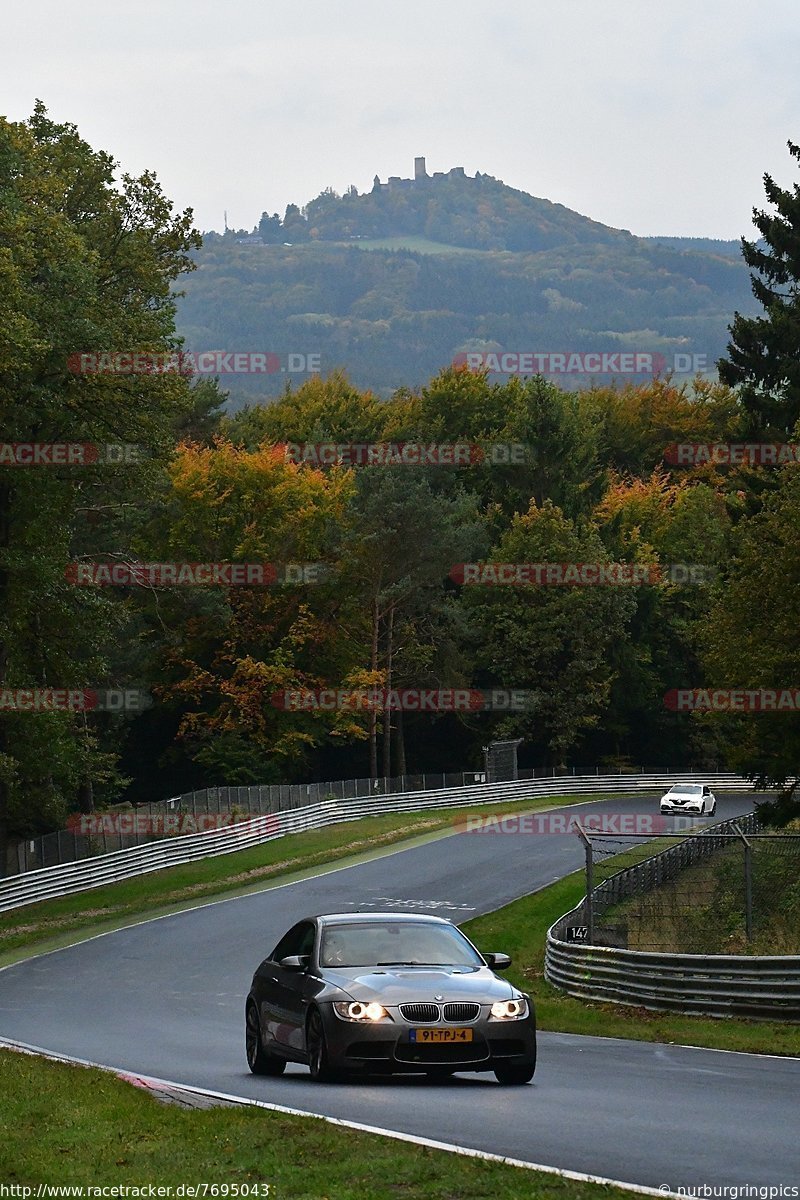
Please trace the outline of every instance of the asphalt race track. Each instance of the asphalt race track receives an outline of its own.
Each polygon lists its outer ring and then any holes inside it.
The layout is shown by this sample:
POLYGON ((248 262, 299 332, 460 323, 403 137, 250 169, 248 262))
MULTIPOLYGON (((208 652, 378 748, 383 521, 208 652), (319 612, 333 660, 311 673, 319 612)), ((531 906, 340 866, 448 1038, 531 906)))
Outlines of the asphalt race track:
MULTIPOLYGON (((576 835, 453 835, 364 863, 138 925, 20 963, 0 971, 0 1036, 136 1073, 387 1128, 538 1163, 676 1191, 679 1186, 796 1185, 800 1180, 800 1156, 796 1127, 800 1086, 800 1060, 558 1034, 540 1034, 538 1069, 532 1086, 504 1088, 490 1075, 462 1075, 443 1082, 411 1077, 323 1086, 311 1084, 306 1069, 290 1065, 283 1078, 257 1078, 248 1073, 244 1055, 243 1007, 254 967, 296 919, 317 912, 375 908, 439 913, 458 922, 494 909, 583 865, 583 849, 576 835)), ((571 808, 570 812, 657 812, 653 798, 631 797, 571 808)), ((720 796, 715 821, 751 810, 750 798, 742 794, 720 796)))

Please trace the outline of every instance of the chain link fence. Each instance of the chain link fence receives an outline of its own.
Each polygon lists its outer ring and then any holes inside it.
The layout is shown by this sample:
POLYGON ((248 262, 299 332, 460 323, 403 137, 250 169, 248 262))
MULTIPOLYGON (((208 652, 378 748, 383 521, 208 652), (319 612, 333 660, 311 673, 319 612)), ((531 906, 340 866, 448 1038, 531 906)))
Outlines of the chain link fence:
POLYGON ((346 799, 449 787, 460 787, 486 781, 484 772, 458 772, 399 776, 395 778, 341 780, 306 784, 280 784, 206 788, 158 802, 135 806, 118 806, 101 813, 71 816, 69 828, 16 843, 7 865, 6 876, 76 861, 176 836, 224 826, 256 816, 290 811, 331 799, 346 799))
MULTIPOLYGON (((82 821, 81 814, 72 814, 68 828, 12 844, 6 864, 0 863, 0 878, 72 862, 180 835, 219 827, 261 815, 275 814, 333 799, 348 799, 467 786, 488 782, 485 771, 431 772, 373 779, 364 778, 310 783, 217 787, 198 790, 155 803, 116 806, 82 821)), ((576 767, 552 771, 539 768, 519 768, 516 774, 518 781, 576 776, 576 767)), ((578 776, 628 776, 645 773, 643 768, 612 771, 592 765, 589 769, 577 768, 578 776)))
POLYGON ((573 926, 572 940, 585 940, 588 944, 647 952, 707 955, 800 955, 800 833, 762 831, 754 813, 682 839, 661 838, 656 841, 605 834, 585 834, 587 891, 581 927, 573 926))

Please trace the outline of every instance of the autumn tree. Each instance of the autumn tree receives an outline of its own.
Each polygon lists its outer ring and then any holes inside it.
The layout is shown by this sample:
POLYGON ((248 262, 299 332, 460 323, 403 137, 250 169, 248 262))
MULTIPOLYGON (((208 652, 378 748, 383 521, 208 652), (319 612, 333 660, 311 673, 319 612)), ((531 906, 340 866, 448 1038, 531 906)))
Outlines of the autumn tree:
MULTIPOLYGON (((119 637, 119 615, 112 598, 68 587, 64 569, 76 549, 74 538, 82 515, 141 504, 173 442, 175 425, 192 410, 188 380, 174 372, 145 375, 83 374, 72 369, 73 356, 81 352, 142 350, 165 354, 175 348, 173 282, 191 266, 189 252, 200 244, 189 211, 176 215, 152 173, 116 178, 116 164, 109 154, 91 149, 72 124, 55 124, 38 102, 28 123, 0 122, 0 410, 4 442, 127 444, 142 449, 138 466, 0 467, 0 685, 9 688, 38 684, 71 687, 110 683, 112 650, 119 637)), ((92 722, 68 713, 23 713, 0 712, 0 871, 5 866, 5 841, 10 826, 23 831, 75 802, 80 792, 90 804, 92 783, 109 777, 112 759, 98 748, 92 722)))
POLYGON ((620 387, 597 387, 581 393, 579 399, 581 408, 593 416, 597 426, 598 457, 603 464, 622 475, 649 476, 654 469, 664 466, 667 448, 679 443, 707 443, 735 439, 742 431, 742 411, 735 393, 725 385, 698 376, 691 386, 666 379, 656 379, 644 384, 630 384, 620 387))
POLYGON ((170 486, 138 545, 142 560, 157 554, 171 561, 266 564, 279 571, 274 584, 247 586, 211 586, 137 593, 137 601, 152 631, 162 704, 174 714, 178 743, 189 759, 200 764, 212 779, 226 784, 264 782, 298 771, 312 749, 331 735, 360 734, 360 724, 335 714, 286 712, 273 699, 287 689, 311 689, 340 683, 362 664, 358 653, 363 642, 354 632, 351 601, 340 585, 340 548, 348 527, 348 503, 354 486, 351 471, 326 472, 290 463, 270 444, 250 452, 220 437, 210 448, 189 444, 180 448, 170 469, 170 486), (290 565, 319 564, 309 581, 280 574, 290 565))
POLYGON ((715 764, 716 744, 703 728, 667 710, 664 698, 672 688, 700 686, 706 677, 697 642, 717 587, 721 586, 730 550, 731 520, 724 494, 707 482, 684 475, 673 478, 665 470, 655 470, 648 479, 615 477, 592 515, 607 552, 616 561, 640 564, 652 570, 652 582, 631 589, 635 606, 627 636, 614 642, 608 650, 616 673, 603 730, 607 745, 594 744, 597 755, 665 769, 680 761, 715 764))
POLYGON ((282 397, 274 403, 247 407, 223 422, 223 432, 233 443, 253 450, 266 443, 278 445, 310 443, 314 445, 321 443, 350 444, 380 440, 384 418, 383 405, 372 393, 361 391, 350 383, 343 372, 335 371, 327 376, 313 375, 296 389, 288 388, 282 397))

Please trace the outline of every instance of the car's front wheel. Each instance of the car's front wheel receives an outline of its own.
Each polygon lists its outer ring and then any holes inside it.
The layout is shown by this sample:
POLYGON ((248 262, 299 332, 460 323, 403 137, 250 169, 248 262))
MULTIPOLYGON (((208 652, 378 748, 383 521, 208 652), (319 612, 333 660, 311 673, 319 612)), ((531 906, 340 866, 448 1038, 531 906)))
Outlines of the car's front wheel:
POLYGON ((521 1085, 529 1083, 533 1077, 535 1072, 535 1064, 515 1065, 510 1064, 496 1067, 494 1071, 498 1083, 505 1085, 521 1085))
POLYGON ((306 1046, 311 1076, 314 1081, 322 1083, 335 1081, 336 1072, 331 1068, 327 1043, 322 1019, 318 1009, 314 1008, 309 1015, 306 1030, 306 1046))
POLYGON ((259 1019, 256 1005, 252 1002, 247 1005, 246 1014, 246 1053, 248 1065, 252 1073, 260 1075, 280 1076, 286 1069, 286 1060, 267 1054, 262 1045, 259 1019))

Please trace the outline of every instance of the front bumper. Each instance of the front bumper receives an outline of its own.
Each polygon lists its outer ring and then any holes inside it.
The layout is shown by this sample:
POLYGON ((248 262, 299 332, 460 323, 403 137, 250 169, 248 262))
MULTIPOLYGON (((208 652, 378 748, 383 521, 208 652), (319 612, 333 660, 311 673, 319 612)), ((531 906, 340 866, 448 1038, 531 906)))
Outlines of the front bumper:
MULTIPOLYGON (((532 1005, 527 1017, 517 1021, 493 1021, 483 1017, 462 1027, 472 1029, 472 1042, 427 1043, 411 1042, 410 1029, 426 1027, 403 1022, 402 1018, 389 1022, 348 1022, 337 1017, 330 1005, 320 1006, 331 1065, 337 1069, 396 1073, 434 1070, 489 1071, 500 1065, 521 1065, 536 1062, 536 1028, 532 1005)), ((448 1028, 446 1024, 435 1028, 448 1028)))
POLYGON ((662 801, 660 804, 660 810, 662 814, 675 813, 683 813, 695 815, 703 815, 703 807, 702 803, 699 805, 694 803, 690 804, 678 804, 662 801))

